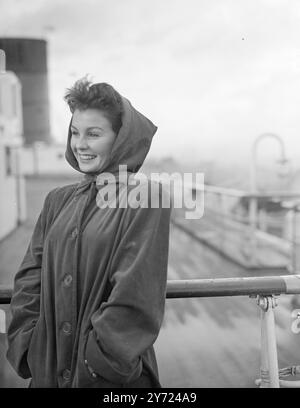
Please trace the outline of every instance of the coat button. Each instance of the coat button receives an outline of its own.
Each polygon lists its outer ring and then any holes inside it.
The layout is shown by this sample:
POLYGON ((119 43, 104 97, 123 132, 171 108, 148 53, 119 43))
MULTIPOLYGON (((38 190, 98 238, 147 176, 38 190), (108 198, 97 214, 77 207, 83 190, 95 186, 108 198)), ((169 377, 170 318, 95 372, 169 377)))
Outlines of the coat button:
POLYGON ((70 334, 71 332, 71 324, 68 322, 64 322, 62 328, 63 332, 66 334, 70 334))
POLYGON ((72 237, 75 238, 77 237, 78 233, 78 228, 75 228, 72 232, 72 237))
POLYGON ((71 377, 71 373, 69 369, 65 369, 63 372, 63 379, 67 381, 69 381, 71 377))
POLYGON ((65 286, 70 286, 72 282, 73 278, 72 279, 72 275, 69 274, 64 277, 64 282, 65 286))

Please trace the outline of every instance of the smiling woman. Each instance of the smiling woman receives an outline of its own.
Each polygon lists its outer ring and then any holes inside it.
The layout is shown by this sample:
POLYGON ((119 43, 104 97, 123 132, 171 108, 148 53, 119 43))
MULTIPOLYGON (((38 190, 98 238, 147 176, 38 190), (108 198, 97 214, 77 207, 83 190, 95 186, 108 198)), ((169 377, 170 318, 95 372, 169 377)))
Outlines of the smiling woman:
POLYGON ((103 186, 98 182, 104 172, 116 175, 118 194, 130 193, 135 185, 126 185, 130 177, 118 178, 119 166, 125 166, 130 176, 139 170, 149 150, 156 127, 152 122, 136 110, 126 98, 122 97, 108 84, 92 84, 84 79, 76 82, 73 88, 68 90, 65 98, 72 112, 67 141, 66 159, 73 168, 85 175, 80 183, 55 189, 48 194, 36 226, 27 252, 16 276, 11 304, 12 320, 8 330, 8 360, 22 378, 32 378, 31 387, 91 387, 95 388, 112 387, 160 387, 156 358, 153 345, 159 333, 163 318, 165 302, 169 236, 170 209, 162 205, 163 189, 153 189, 150 181, 144 183, 152 203, 151 194, 159 196, 159 207, 144 206, 123 208, 113 207, 98 208, 97 196, 103 186))
POLYGON ((73 114, 71 126, 71 148, 78 162, 81 171, 87 173, 97 173, 105 164, 109 162, 109 156, 116 137, 121 127, 122 122, 121 118, 123 109, 121 96, 114 88, 105 83, 91 85, 87 79, 76 81, 75 86, 67 91, 65 98, 73 114))
POLYGON ((88 173, 97 173, 105 163, 109 162, 109 157, 116 135, 109 120, 106 116, 104 112, 97 109, 87 109, 82 111, 78 109, 76 109, 73 115, 71 130, 72 135, 71 140, 71 147, 79 165, 81 171, 88 173))

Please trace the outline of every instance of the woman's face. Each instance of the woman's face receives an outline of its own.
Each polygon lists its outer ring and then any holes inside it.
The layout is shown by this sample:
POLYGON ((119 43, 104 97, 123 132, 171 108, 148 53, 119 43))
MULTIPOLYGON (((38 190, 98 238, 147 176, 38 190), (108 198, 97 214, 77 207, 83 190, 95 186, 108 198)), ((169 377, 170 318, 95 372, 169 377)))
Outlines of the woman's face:
POLYGON ((102 111, 97 109, 87 109, 82 111, 78 110, 74 110, 71 128, 72 135, 71 140, 71 148, 78 162, 81 171, 88 173, 93 173, 98 171, 109 158, 116 135, 112 128, 111 122, 106 117, 102 111))

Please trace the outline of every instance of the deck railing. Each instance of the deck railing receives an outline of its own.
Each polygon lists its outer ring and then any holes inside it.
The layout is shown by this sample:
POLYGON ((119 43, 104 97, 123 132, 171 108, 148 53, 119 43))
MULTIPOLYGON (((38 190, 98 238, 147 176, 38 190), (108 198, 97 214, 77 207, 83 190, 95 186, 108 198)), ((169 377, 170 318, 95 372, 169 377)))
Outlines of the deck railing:
MULTIPOLYGON (((262 388, 294 387, 300 387, 300 381, 287 381, 282 379, 283 376, 300 374, 300 366, 295 366, 278 369, 278 360, 275 327, 274 310, 277 305, 278 295, 293 295, 300 294, 300 275, 235 278, 202 279, 180 280, 168 280, 167 285, 166 299, 174 298, 209 297, 248 296, 256 299, 257 304, 260 308, 261 312, 261 362, 260 377, 255 383, 262 388)), ((0 304, 9 304, 11 299, 12 289, 8 286, 0 285, 0 304)))
POLYGON ((263 257, 262 252, 264 247, 273 248, 276 253, 278 249, 282 255, 280 258, 275 256, 278 268, 285 269, 292 273, 300 269, 299 251, 300 247, 300 236, 299 232, 300 220, 300 193, 285 191, 270 191, 254 194, 246 191, 204 184, 203 186, 192 183, 189 187, 195 200, 202 201, 204 206, 204 215, 200 221, 201 225, 195 219, 190 226, 184 218, 184 211, 176 210, 172 218, 175 224, 192 230, 193 235, 197 235, 199 239, 212 245, 220 252, 248 268, 267 268, 271 269, 276 267, 273 258, 263 257), (211 238, 214 233, 214 238, 211 238))

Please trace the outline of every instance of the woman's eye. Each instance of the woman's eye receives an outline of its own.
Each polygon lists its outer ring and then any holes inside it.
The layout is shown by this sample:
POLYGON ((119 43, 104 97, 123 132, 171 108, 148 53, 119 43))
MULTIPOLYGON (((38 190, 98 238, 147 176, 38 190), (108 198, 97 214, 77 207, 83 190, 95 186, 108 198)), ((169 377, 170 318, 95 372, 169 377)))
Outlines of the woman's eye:
POLYGON ((78 134, 78 132, 72 131, 71 132, 72 137, 73 136, 77 136, 78 134))
POLYGON ((100 135, 93 133, 88 133, 88 136, 93 137, 97 137, 100 135))

